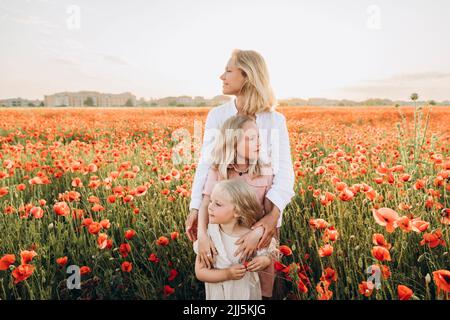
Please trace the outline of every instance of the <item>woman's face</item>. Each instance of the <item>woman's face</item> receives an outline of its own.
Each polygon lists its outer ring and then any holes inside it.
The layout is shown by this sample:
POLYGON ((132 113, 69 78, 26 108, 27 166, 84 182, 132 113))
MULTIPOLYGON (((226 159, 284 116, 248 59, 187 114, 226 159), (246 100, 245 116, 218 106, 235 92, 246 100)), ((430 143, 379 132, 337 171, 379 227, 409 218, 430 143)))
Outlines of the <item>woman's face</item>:
POLYGON ((259 148, 260 146, 259 141, 258 128, 255 121, 248 121, 242 126, 243 132, 243 136, 237 144, 237 149, 236 151, 239 159, 243 159, 247 160, 251 163, 255 163, 258 158, 259 154, 259 148))
POLYGON ((245 79, 240 69, 235 66, 231 58, 230 58, 225 68, 225 72, 219 77, 223 82, 223 94, 228 95, 237 95, 240 91, 244 83, 245 79))
POLYGON ((219 186, 214 187, 210 196, 210 202, 208 206, 209 223, 216 224, 223 224, 230 223, 235 216, 234 210, 234 206, 227 192, 223 191, 219 186))

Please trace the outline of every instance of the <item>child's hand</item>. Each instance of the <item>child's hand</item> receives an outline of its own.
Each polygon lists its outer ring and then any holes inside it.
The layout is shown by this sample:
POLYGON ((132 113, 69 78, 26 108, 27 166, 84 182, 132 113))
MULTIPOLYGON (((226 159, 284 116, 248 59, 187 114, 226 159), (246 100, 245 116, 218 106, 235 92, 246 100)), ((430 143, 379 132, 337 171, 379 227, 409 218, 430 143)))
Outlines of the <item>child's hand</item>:
POLYGON ((263 228, 258 228, 247 233, 234 243, 240 245, 236 251, 234 256, 241 254, 240 262, 246 261, 253 257, 256 252, 258 244, 263 233, 263 228))
POLYGON ((200 262, 204 264, 208 269, 212 269, 214 262, 214 256, 217 255, 217 251, 212 241, 208 235, 200 235, 198 239, 198 255, 200 259, 200 262))
POLYGON ((272 261, 269 257, 265 256, 258 256, 254 258, 247 264, 247 271, 254 272, 262 271, 263 270, 269 266, 272 261))
POLYGON ((228 268, 228 279, 231 280, 239 280, 243 278, 246 272, 246 269, 244 265, 240 264, 236 264, 228 268))

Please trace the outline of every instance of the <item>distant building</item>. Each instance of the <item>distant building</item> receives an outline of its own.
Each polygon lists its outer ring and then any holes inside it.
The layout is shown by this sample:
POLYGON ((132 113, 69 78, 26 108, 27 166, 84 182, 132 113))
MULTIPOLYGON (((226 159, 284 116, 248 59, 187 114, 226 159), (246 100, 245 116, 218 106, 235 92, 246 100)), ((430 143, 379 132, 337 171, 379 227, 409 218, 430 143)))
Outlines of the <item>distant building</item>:
POLYGON ((211 104, 214 105, 220 105, 225 103, 231 100, 231 96, 219 95, 214 97, 211 100, 211 104))
POLYGON ((40 106, 42 102, 41 100, 33 100, 18 98, 13 98, 11 99, 4 99, 0 100, 0 106, 15 107, 19 107, 40 106))
POLYGON ((70 106, 71 107, 96 106, 104 107, 125 106, 136 106, 136 97, 132 94, 128 92, 117 94, 103 93, 92 91, 82 91, 78 92, 63 92, 44 96, 44 102, 45 106, 50 107, 70 106))

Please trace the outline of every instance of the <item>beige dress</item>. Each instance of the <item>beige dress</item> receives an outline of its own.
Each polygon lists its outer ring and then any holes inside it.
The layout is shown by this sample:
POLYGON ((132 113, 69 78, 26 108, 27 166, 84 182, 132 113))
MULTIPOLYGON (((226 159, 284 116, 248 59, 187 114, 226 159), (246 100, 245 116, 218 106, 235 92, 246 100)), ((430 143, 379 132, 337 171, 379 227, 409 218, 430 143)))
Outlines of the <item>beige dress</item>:
MULTIPOLYGON (((258 221, 267 213, 271 210, 265 207, 266 204, 265 197, 273 182, 273 172, 271 168, 263 167, 261 175, 252 179, 248 173, 240 175, 234 170, 228 170, 228 175, 229 179, 240 179, 247 183, 255 192, 259 202, 262 206, 263 210, 257 218, 258 221)), ((273 289, 275 278, 275 273, 274 262, 265 269, 259 272, 260 282, 261 280, 262 295, 266 297, 272 297, 273 289)), ((203 190, 203 194, 210 196, 214 187, 220 180, 219 174, 217 170, 210 168, 203 190)), ((279 229, 281 225, 281 214, 277 223, 277 229, 279 229)))
MULTIPOLYGON (((239 280, 232 280, 216 283, 205 283, 206 300, 261 300, 261 287, 259 277, 257 272, 246 272, 245 276, 239 280)), ((207 231, 217 250, 218 254, 215 259, 214 268, 221 269, 227 268, 235 264, 239 264, 239 256, 234 257, 234 253, 238 247, 235 243, 239 238, 228 235, 221 231, 218 224, 209 224, 207 231)), ((272 239, 271 245, 267 248, 258 251, 256 256, 263 255, 269 255, 277 251, 275 239, 272 239)), ((198 255, 198 240, 193 243, 194 250, 198 255)))

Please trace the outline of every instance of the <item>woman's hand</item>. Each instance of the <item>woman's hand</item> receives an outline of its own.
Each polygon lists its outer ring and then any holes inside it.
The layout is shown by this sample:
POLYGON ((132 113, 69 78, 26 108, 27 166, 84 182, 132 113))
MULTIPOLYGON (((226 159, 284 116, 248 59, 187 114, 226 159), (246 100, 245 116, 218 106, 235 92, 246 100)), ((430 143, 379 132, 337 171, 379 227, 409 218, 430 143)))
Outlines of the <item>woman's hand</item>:
POLYGON ((186 233, 190 241, 194 242, 197 238, 198 217, 198 210, 196 209, 191 209, 185 223, 186 233))
POLYGON ((271 213, 266 215, 253 225, 252 228, 253 229, 260 227, 264 227, 264 233, 261 238, 257 246, 258 251, 259 250, 263 248, 268 247, 271 241, 273 236, 275 235, 277 223, 279 214, 278 216, 273 210, 271 213))
POLYGON ((266 256, 258 256, 254 258, 247 264, 247 271, 254 272, 262 271, 263 270, 269 266, 272 261, 271 258, 270 258, 266 256))
POLYGON ((217 251, 213 243, 213 242, 207 234, 200 234, 198 240, 198 255, 200 259, 201 264, 202 263, 209 269, 213 268, 215 255, 217 255, 217 251))
POLYGON ((264 232, 263 228, 259 227, 247 233, 234 243, 240 245, 235 252, 234 256, 241 254, 240 261, 246 261, 250 258, 255 255, 259 241, 264 232))

